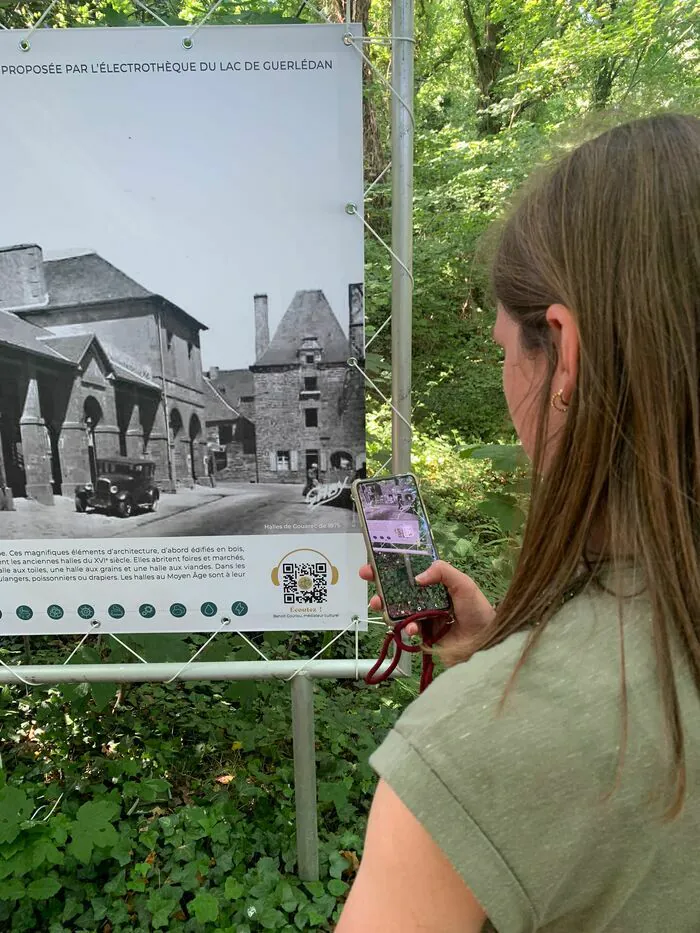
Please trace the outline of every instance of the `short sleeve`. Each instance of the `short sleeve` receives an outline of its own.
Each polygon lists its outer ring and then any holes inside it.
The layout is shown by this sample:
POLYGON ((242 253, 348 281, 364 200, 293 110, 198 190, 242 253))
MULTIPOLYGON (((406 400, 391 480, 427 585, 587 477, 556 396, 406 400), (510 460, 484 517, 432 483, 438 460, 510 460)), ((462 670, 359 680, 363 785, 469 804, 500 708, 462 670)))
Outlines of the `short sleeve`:
POLYGON ((492 666, 475 659, 442 674, 428 690, 412 704, 370 759, 371 766, 388 783, 436 842, 466 883, 487 914, 491 923, 499 933, 528 933, 537 927, 536 912, 514 868, 490 836, 483 819, 483 810, 500 806, 493 794, 493 782, 473 760, 483 755, 485 738, 496 720, 498 705, 507 677, 505 665, 497 676, 484 676, 484 666, 489 670, 492 666), (478 782, 478 792, 465 793, 465 782, 478 782), (459 695, 458 714, 454 712, 457 691, 459 695))
POLYGON ((639 728, 640 741, 629 749, 625 784, 611 797, 619 763, 620 733, 620 669, 615 600, 610 598, 597 613, 592 601, 579 596, 554 618, 519 671, 505 702, 501 702, 526 640, 522 632, 444 672, 405 712, 369 762, 432 836, 478 900, 498 933, 530 933, 538 929, 587 929, 580 919, 605 904, 611 882, 623 869, 631 875, 648 855, 639 842, 640 815, 649 789, 641 778, 649 772, 647 755, 658 755, 651 726, 648 682, 654 671, 637 620, 631 618, 628 644, 630 677, 630 728, 639 728))

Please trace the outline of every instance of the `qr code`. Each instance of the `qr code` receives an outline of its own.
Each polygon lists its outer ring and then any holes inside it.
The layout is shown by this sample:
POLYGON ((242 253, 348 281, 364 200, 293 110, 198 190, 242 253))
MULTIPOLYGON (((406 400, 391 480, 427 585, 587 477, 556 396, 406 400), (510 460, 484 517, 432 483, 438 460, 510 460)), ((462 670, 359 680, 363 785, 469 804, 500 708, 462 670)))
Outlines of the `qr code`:
POLYGON ((282 567, 283 589, 283 600, 285 604, 318 604, 326 602, 328 597, 328 565, 324 562, 318 563, 283 563, 282 567))

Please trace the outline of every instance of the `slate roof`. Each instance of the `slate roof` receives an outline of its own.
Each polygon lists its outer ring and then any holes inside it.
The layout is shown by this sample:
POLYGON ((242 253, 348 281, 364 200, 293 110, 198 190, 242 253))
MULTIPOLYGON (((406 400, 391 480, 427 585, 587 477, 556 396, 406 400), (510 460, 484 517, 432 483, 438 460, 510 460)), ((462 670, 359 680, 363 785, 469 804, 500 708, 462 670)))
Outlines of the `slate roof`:
POLYGON ((89 253, 73 257, 44 261, 44 270, 49 298, 48 308, 70 305, 108 301, 151 298, 155 296, 96 253, 89 253))
POLYGON ((161 387, 155 382, 140 374, 136 373, 125 367, 121 364, 117 363, 110 359, 110 365, 113 369, 114 375, 117 380, 132 383, 142 387, 144 386, 161 393, 161 387))
POLYGON ((238 419, 240 415, 215 388, 209 379, 205 376, 203 380, 205 392, 206 423, 227 422, 238 419))
POLYGON ((234 406, 238 404, 242 398, 254 397, 254 380, 253 373, 248 369, 240 369, 238 370, 220 370, 215 378, 209 373, 210 381, 218 393, 223 396, 227 403, 234 406))
POLYGON ((25 321, 8 311, 0 310, 0 344, 22 349, 32 354, 51 359, 59 363, 70 365, 71 361, 59 351, 53 347, 44 339, 51 335, 44 328, 38 327, 25 321))
POLYGON ((322 350, 322 361, 328 363, 346 362, 350 355, 349 343, 322 290, 304 290, 296 293, 292 302, 279 324, 275 333, 267 349, 256 362, 256 366, 292 364, 298 361, 298 351, 304 338, 316 338, 322 350))
POLYGON ((47 345, 75 364, 79 364, 90 346, 95 343, 107 366, 111 371, 115 379, 128 382, 160 392, 160 386, 155 382, 140 374, 134 372, 123 365, 114 361, 104 349, 95 334, 89 334, 69 336, 58 336, 48 335, 41 338, 43 344, 47 345))
MULTIPOLYGON (((47 305, 17 311, 23 316, 87 304, 149 299, 160 304, 163 308, 183 317, 198 330, 205 331, 209 328, 178 306, 161 296, 146 289, 95 252, 89 252, 75 256, 44 261, 43 268, 49 300, 47 305)), ((8 250, 21 248, 12 246, 8 250)))
POLYGON ((58 352, 67 359, 76 364, 80 362, 89 346, 95 338, 94 334, 89 333, 80 335, 59 337, 44 331, 45 336, 39 338, 46 344, 58 352))

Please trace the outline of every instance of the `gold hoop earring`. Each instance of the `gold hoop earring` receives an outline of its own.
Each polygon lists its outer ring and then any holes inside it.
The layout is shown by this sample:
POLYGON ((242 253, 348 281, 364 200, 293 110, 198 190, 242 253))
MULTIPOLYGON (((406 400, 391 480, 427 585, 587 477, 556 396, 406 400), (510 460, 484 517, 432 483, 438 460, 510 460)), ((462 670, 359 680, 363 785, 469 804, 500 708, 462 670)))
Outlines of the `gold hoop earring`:
POLYGON ((558 412, 566 414, 568 411, 569 403, 565 402, 563 398, 563 389, 561 389, 551 397, 551 406, 558 412))

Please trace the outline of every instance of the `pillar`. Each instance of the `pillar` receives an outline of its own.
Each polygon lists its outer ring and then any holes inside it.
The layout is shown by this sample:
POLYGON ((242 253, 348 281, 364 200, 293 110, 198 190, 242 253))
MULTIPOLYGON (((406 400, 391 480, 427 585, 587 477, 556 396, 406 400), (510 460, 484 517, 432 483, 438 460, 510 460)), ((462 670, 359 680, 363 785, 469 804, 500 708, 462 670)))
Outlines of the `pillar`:
POLYGON ((152 427, 148 440, 146 457, 156 463, 155 482, 161 492, 175 493, 175 485, 174 467, 172 463, 172 455, 163 403, 159 400, 152 427))
POLYGON ((131 400, 131 405, 129 421, 125 434, 126 438, 126 453, 129 458, 138 459, 144 457, 143 430, 140 418, 140 409, 138 404, 135 400, 131 400))
POLYGON ((50 443, 47 428, 41 413, 38 384, 36 372, 30 372, 24 407, 20 420, 20 427, 26 479, 26 497, 47 505, 54 505, 53 498, 50 443))
POLYGON ((95 425, 95 441, 97 457, 118 457, 120 453, 120 435, 116 405, 116 394, 113 386, 109 384, 104 391, 99 393, 93 390, 90 394, 98 401, 102 410, 102 419, 95 425))

